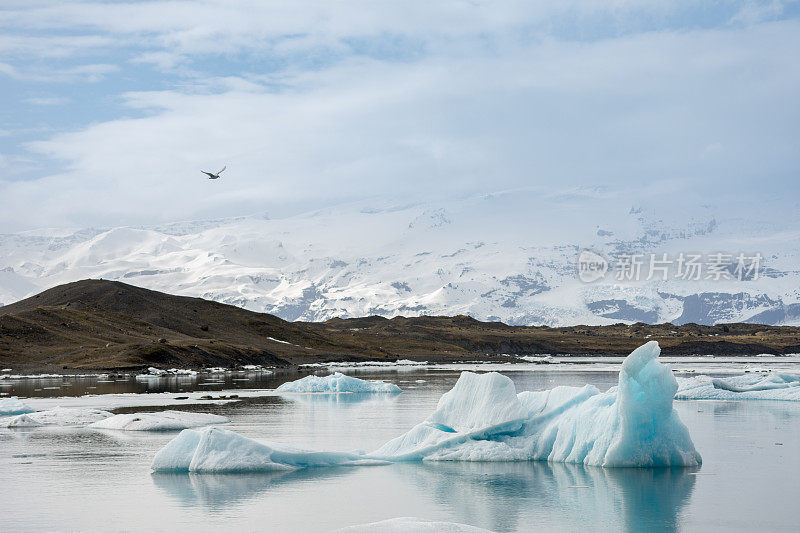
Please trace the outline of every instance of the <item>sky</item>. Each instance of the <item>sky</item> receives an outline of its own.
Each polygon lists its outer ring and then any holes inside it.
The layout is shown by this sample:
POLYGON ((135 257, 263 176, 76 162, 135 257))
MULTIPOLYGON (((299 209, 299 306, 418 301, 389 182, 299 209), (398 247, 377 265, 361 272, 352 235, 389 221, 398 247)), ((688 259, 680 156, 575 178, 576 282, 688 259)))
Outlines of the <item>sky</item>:
POLYGON ((669 208, 708 199, 751 199, 755 211, 800 193, 800 10, 799 2, 594 0, 520 1, 229 1, 62 2, 4 0, 0 14, 0 234, 42 228, 131 225, 265 213, 282 217, 316 208, 372 198, 403 202, 445 199, 519 188, 623 191, 669 208), (208 181, 199 171, 225 167, 222 180, 208 181))

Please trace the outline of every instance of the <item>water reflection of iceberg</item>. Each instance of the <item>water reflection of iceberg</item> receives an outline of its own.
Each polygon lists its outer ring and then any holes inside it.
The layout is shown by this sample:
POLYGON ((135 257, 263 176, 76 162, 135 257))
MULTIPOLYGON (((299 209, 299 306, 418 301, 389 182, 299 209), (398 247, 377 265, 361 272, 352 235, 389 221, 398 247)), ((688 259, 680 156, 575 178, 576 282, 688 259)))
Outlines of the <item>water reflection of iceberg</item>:
POLYGON ((322 394, 300 394, 282 395, 283 399, 305 404, 316 405, 344 406, 356 404, 364 404, 368 403, 381 404, 389 404, 397 401, 397 395, 391 394, 355 393, 326 393, 322 394))
POLYGON ((617 530, 622 526, 629 531, 677 531, 680 512, 690 498, 696 479, 688 468, 629 469, 608 469, 571 464, 536 462, 499 463, 432 462, 419 464, 396 464, 388 468, 400 478, 411 482, 421 491, 429 494, 430 499, 451 508, 454 519, 498 532, 519 530, 521 523, 538 523, 543 530, 560 530, 568 523, 573 530, 617 530))
POLYGON ((167 473, 153 473, 151 477, 155 485, 185 506, 191 507, 200 506, 213 511, 224 511, 230 507, 288 484, 300 484, 323 479, 342 477, 353 471, 350 467, 287 471, 251 474, 205 474, 167 473))

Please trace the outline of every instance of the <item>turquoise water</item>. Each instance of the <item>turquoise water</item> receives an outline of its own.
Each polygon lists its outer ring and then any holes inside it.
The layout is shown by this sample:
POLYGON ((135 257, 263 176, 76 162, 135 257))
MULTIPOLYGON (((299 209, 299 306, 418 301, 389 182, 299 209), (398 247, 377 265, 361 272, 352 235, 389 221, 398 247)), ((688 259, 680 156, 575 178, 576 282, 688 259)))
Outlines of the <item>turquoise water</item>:
MULTIPOLYGON (((608 469, 545 463, 440 463, 318 469, 266 475, 153 475, 149 468, 150 459, 174 435, 61 428, 0 429, 0 531, 327 531, 344 526, 402 516, 466 523, 500 532, 525 531, 798 531, 796 503, 800 494, 800 404, 778 402, 744 402, 736 403, 683 401, 675 404, 705 462, 701 469, 608 469)), ((416 369, 402 372, 363 373, 358 376, 393 381, 406 391, 400 395, 365 399, 354 396, 268 397, 219 406, 205 405, 191 408, 222 414, 233 420, 227 427, 244 435, 308 447, 340 450, 373 449, 427 417, 443 392, 454 385, 458 372, 416 369)), ((547 371, 508 372, 521 391, 590 383, 604 389, 616 383, 616 372, 547 371)))

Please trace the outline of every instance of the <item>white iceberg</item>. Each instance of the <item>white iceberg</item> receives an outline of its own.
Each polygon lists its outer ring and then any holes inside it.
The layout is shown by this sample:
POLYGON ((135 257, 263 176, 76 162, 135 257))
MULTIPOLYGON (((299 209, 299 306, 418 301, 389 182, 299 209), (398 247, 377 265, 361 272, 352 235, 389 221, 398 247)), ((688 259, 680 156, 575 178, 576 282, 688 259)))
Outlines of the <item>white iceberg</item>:
POLYGON ((11 397, 0 399, 0 416, 9 416, 30 413, 35 410, 17 398, 15 395, 11 397))
POLYGON ((402 517, 371 523, 351 526, 335 530, 331 533, 491 533, 491 531, 473 526, 452 522, 430 521, 422 520, 418 518, 408 517, 402 517))
POLYGON ((229 423, 229 419, 223 416, 205 413, 200 413, 169 410, 163 412, 118 414, 93 423, 88 427, 99 429, 110 429, 132 431, 175 431, 215 424, 229 423))
POLYGON ((454 388, 440 399, 437 409, 428 419, 404 435, 387 443, 370 456, 395 460, 454 460, 477 461, 541 460, 611 467, 698 466, 702 461, 686 429, 671 405, 678 385, 669 368, 656 361, 660 351, 657 342, 651 341, 632 352, 623 363, 618 386, 602 394, 590 384, 583 387, 557 387, 548 391, 516 393, 511 379, 496 373, 478 374, 464 372, 454 388))
POLYGON ((0 427, 28 427, 52 425, 55 426, 75 426, 86 425, 112 416, 112 413, 103 410, 91 408, 74 408, 56 407, 52 409, 27 413, 27 414, 0 420, 0 427))
POLYGON ((0 421, 0 426, 11 428, 21 428, 38 427, 42 425, 38 422, 32 418, 25 414, 19 414, 21 415, 14 416, 6 420, 0 421))
POLYGON ((680 379, 675 399, 751 400, 767 400, 800 401, 800 375, 777 373, 759 373, 723 378, 716 378, 703 375, 680 379))
POLYGON ((603 394, 590 384, 583 387, 559 387, 546 391, 516 393, 512 380, 498 373, 476 374, 464 371, 453 389, 442 396, 436 410, 427 420, 370 454, 304 451, 272 443, 261 443, 223 430, 207 429, 202 432, 184 431, 156 455, 152 467, 157 470, 228 472, 345 464, 368 460, 389 462, 431 460, 470 461, 549 461, 613 467, 697 466, 702 462, 687 429, 671 406, 678 385, 669 368, 656 361, 660 351, 657 342, 651 341, 632 352, 623 363, 618 385, 603 394))
POLYGON ((257 441, 223 429, 211 427, 198 430, 187 429, 183 431, 156 454, 152 463, 152 469, 157 472, 237 473, 291 470, 309 467, 375 464, 375 461, 366 461, 363 453, 333 452, 322 452, 300 449, 276 443, 257 441))
POLYGON ((148 374, 141 374, 135 375, 136 379, 147 379, 174 376, 197 376, 198 372, 193 370, 173 368, 165 370, 152 367, 148 367, 148 374))
POLYGON ((280 385, 276 390, 280 392, 319 393, 398 393, 403 392, 397 385, 381 381, 367 381, 337 372, 323 377, 314 375, 310 375, 300 379, 280 385))

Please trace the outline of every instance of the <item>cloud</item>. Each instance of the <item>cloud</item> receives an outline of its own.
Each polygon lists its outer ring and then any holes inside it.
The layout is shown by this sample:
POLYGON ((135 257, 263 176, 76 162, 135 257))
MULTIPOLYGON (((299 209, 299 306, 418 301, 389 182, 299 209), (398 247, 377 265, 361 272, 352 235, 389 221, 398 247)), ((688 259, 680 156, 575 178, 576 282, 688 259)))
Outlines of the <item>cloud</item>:
MULTIPOLYGON (((91 90, 41 90, 48 98, 31 98, 26 86, 19 101, 41 104, 68 97, 84 122, 76 127, 73 113, 57 133, 19 141, 25 153, 49 170, 26 180, 0 181, 0 226, 136 223, 315 206, 367 197, 430 198, 523 187, 588 190, 599 184, 614 189, 635 187, 644 194, 681 190, 710 196, 721 190, 797 190, 800 71, 800 24, 794 19, 781 20, 782 6, 747 17, 748 3, 723 1, 706 8, 692 2, 590 1, 484 3, 452 1, 439 2, 257 2, 233 4, 221 1, 17 3, 0 11, 0 27, 10 30, 0 40, 0 73, 19 83, 65 84, 94 83, 91 90), (198 171, 229 165, 223 180, 208 182, 198 171), (42 60, 30 61, 41 50, 42 60)), ((58 109, 53 105, 46 120, 56 121, 58 109)))
POLYGON ((59 83, 80 81, 84 82, 95 83, 103 80, 107 74, 121 70, 117 65, 109 64, 86 64, 63 68, 39 68, 35 67, 20 69, 5 63, 0 63, 0 74, 4 74, 13 79, 29 82, 59 83))

